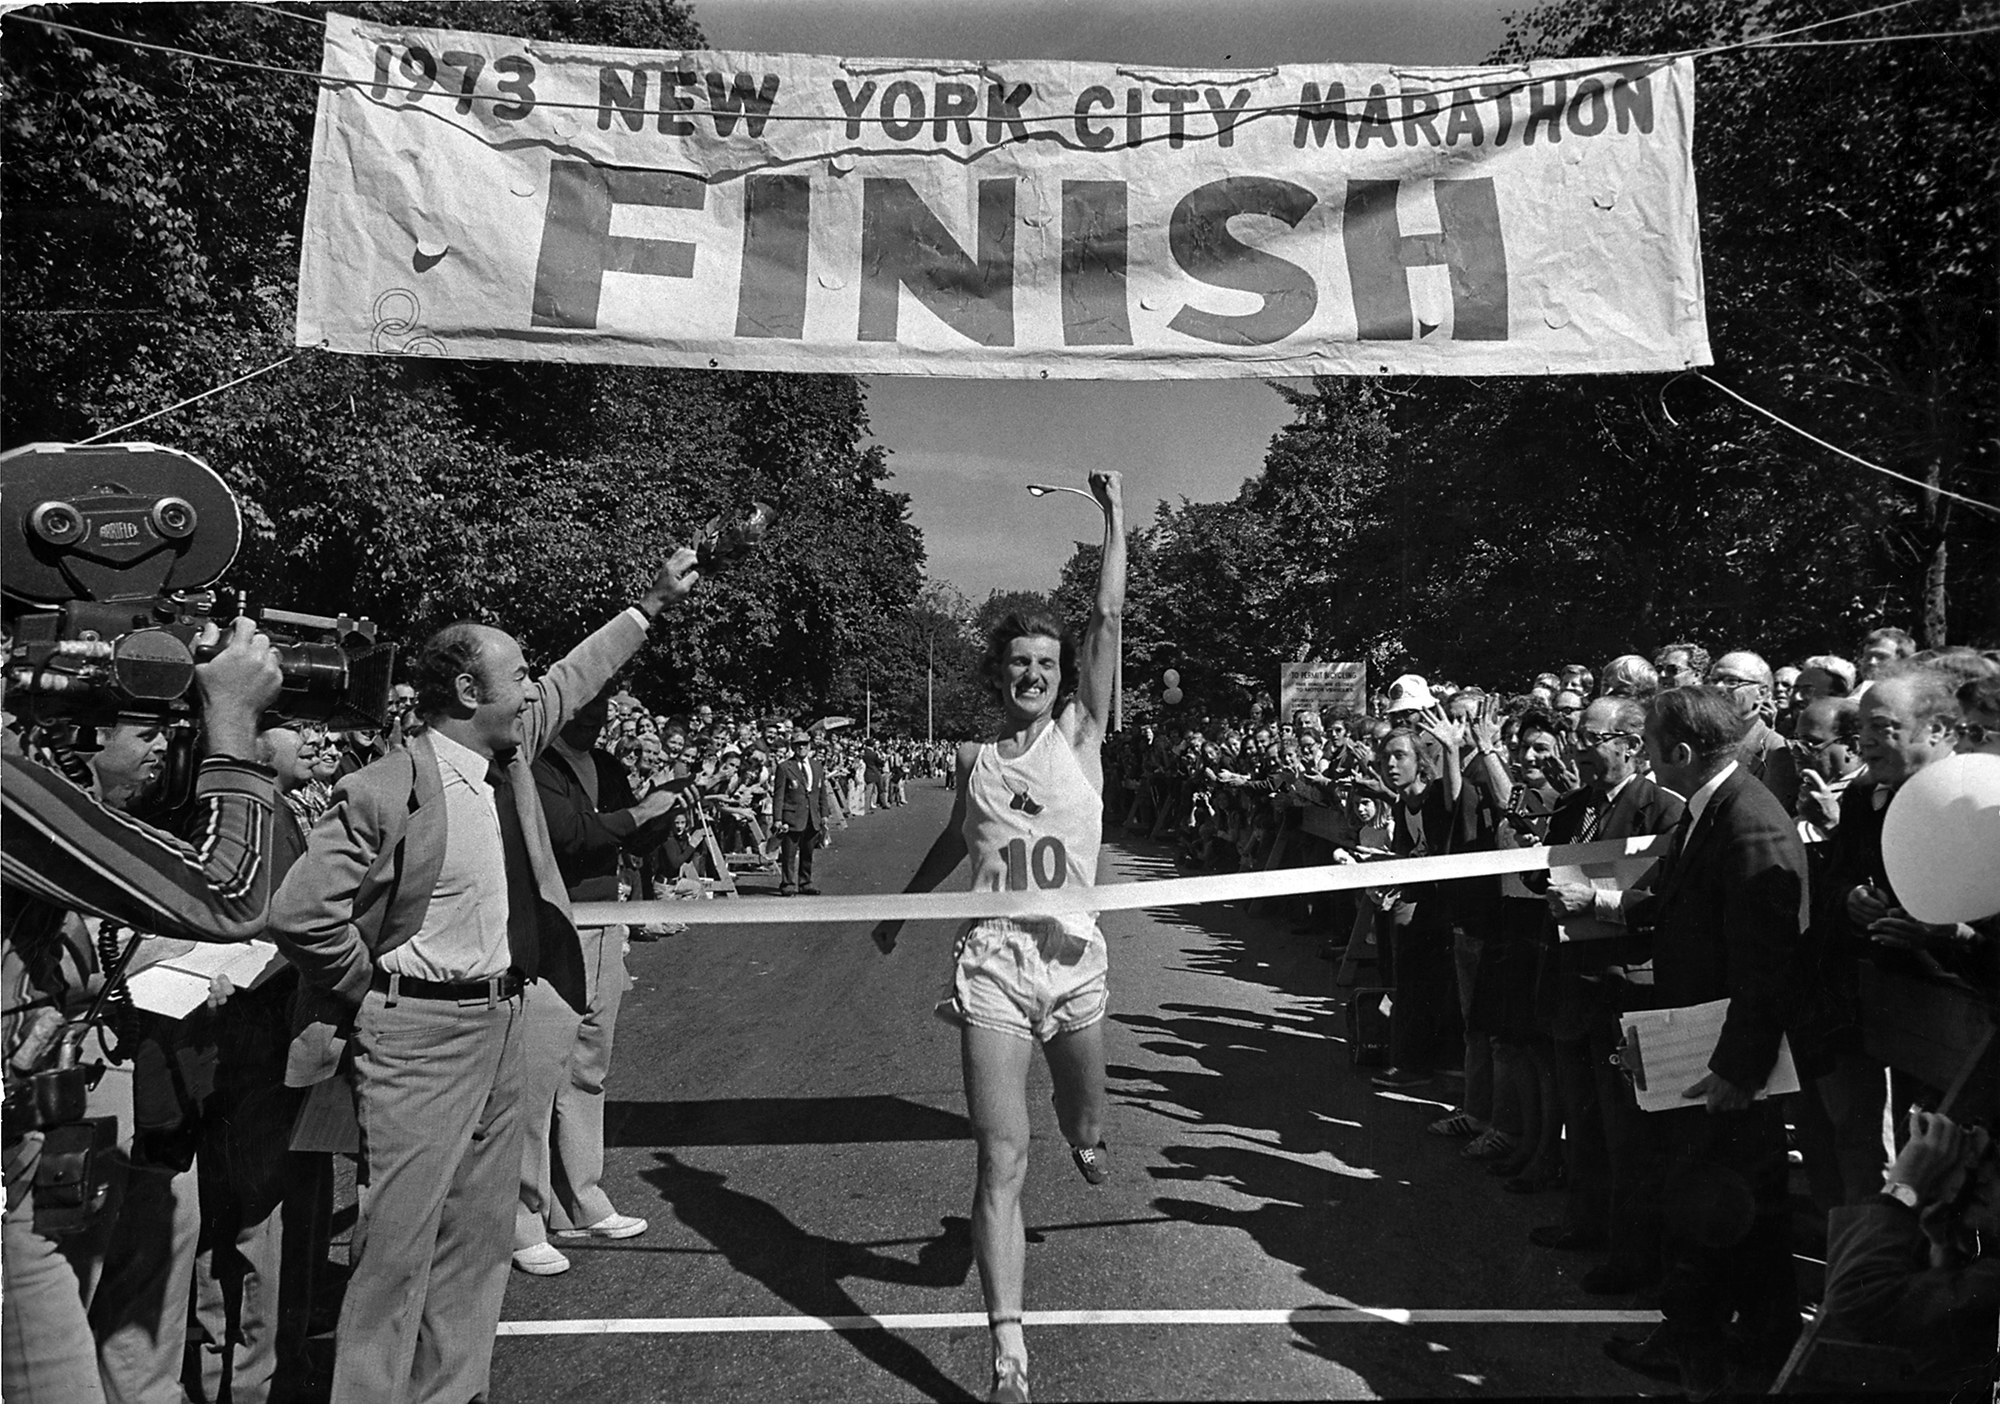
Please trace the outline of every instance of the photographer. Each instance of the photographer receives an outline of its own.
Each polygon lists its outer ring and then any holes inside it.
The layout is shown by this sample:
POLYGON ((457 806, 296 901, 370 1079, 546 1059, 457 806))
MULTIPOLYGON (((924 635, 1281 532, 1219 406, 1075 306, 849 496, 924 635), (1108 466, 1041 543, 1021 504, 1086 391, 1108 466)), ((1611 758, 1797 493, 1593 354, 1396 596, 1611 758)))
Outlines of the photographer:
MULTIPOLYGON (((79 942, 73 916, 91 916, 186 940, 235 941, 257 934, 265 922, 275 793, 268 771, 254 762, 258 715, 279 696, 283 678, 271 642, 247 619, 238 619, 222 652, 194 670, 210 750, 194 781, 196 845, 110 809, 56 769, 24 755, 10 721, 0 762, 0 888, 5 895, 4 1014, 0 1029, 6 1051, 4 1285, 7 1307, 0 1330, 0 1392, 11 1401, 101 1398, 96 1352, 85 1313, 97 1256, 118 1211, 118 1157, 110 1145, 84 1137, 70 1166, 84 1178, 83 1201, 64 1216, 42 1172, 50 1134, 66 1146, 94 1108, 54 1090, 76 1080, 44 1076, 76 1064, 89 1022, 74 1019, 101 973, 88 940, 79 942)), ((111 1140, 130 1140, 129 1112, 111 1140)), ((210 624, 199 643, 215 643, 219 632, 210 624)))
POLYGON ((1909 1138, 1878 1193, 1862 1203, 1834 1210, 1830 1220, 1826 1289, 1821 1320, 1832 1330, 1913 1349, 1914 1377, 1897 1382, 1903 1387, 1947 1394, 1992 1379, 1996 1330, 2000 1323, 2000 1258, 1980 1250, 2000 1235, 2000 1168, 1987 1130, 1962 1128, 1945 1115, 1912 1111, 1909 1138))

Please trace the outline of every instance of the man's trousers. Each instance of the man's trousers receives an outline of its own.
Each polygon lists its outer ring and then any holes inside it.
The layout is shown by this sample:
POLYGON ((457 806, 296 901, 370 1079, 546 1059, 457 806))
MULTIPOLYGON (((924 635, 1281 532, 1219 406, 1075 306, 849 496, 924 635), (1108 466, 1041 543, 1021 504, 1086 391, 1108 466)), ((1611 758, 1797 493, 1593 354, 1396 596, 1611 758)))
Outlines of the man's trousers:
MULTIPOLYGON (((0 1397, 40 1404, 103 1404, 94 1340, 86 1314, 87 1235, 54 1238, 34 1229, 34 1180, 44 1134, 33 1130, 6 1151, 4 1241, 0 1243, 0 1269, 4 1269, 4 1310, 0 1310, 0 1397)), ((115 1214, 118 1206, 113 1201, 103 1212, 115 1214)))
POLYGON ((352 1267, 338 1327, 332 1404, 460 1404, 485 1394, 510 1263, 510 1243, 521 1168, 521 1096, 524 1059, 524 999, 458 1002, 402 997, 392 1004, 384 993, 372 990, 363 1001, 354 1035, 356 1099, 366 1183, 352 1240, 352 1267))
POLYGON ((820 838, 819 831, 810 829, 788 830, 781 831, 781 885, 788 889, 811 884, 813 875, 813 852, 820 838))
POLYGON ((617 1015, 629 980, 624 953, 624 926, 581 930, 588 1012, 580 1019, 545 982, 529 987, 526 1013, 529 1043, 520 1192, 513 1243, 516 1250, 545 1242, 549 1229, 585 1228, 617 1212, 602 1187, 605 1085, 612 1055, 617 1015))

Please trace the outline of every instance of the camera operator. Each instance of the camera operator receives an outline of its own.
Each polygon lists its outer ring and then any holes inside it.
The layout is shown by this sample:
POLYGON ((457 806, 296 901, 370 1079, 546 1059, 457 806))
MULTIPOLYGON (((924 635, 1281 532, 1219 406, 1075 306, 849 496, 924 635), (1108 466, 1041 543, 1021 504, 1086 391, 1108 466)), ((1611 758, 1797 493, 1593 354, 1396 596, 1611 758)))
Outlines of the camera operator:
POLYGON ((1912 1111, 1909 1139, 1890 1169, 1879 1193, 1831 1213, 1823 1320, 1831 1329, 1914 1350, 1914 1377, 1897 1382, 1909 1390, 1935 1390, 1940 1398, 1993 1376, 1995 1330, 2000 1324, 2000 1258, 1982 1250, 2000 1237, 2000 1168, 1987 1130, 1961 1127, 1945 1115, 1912 1111))
MULTIPOLYGON (((84 1074, 75 1068, 89 1020, 74 1018, 100 976, 96 954, 72 917, 91 916, 166 936, 230 942, 254 935, 263 927, 269 892, 269 851, 276 798, 269 772, 255 762, 257 718, 280 693, 282 676, 275 650, 250 619, 238 619, 222 652, 194 670, 210 752, 194 779, 194 814, 201 843, 187 843, 111 808, 54 768, 24 755, 9 718, 0 789, 0 889, 5 896, 4 1015, 0 1029, 6 1052, 4 1288, 7 1305, 0 1331, 0 1390, 10 1402, 102 1398, 97 1359, 86 1311, 99 1255, 116 1216, 123 1168, 116 1146, 132 1136, 130 1112, 109 1136, 86 1099, 84 1074), (82 1185, 61 1204, 58 1180, 82 1185)), ((213 644, 219 633, 210 625, 199 642, 213 644)))

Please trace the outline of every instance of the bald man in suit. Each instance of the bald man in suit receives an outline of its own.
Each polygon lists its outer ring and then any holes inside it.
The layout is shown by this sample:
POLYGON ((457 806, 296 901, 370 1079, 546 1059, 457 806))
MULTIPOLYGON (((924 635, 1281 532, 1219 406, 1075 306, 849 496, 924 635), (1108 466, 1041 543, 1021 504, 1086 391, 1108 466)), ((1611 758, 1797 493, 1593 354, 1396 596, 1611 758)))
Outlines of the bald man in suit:
POLYGON ((332 1404, 459 1404, 485 1395, 509 1263, 521 1163, 524 986, 539 977, 580 1013, 586 1005, 582 952, 530 769, 531 761, 639 648, 652 620, 694 588, 694 552, 676 551, 638 601, 533 681, 518 643, 503 632, 468 622, 448 626, 423 645, 411 669, 426 727, 409 745, 344 778, 272 905, 272 929, 319 998, 293 1046, 287 1082, 305 1086, 333 1075, 348 1045, 367 1184, 353 1238, 352 1267, 337 1334, 332 1404))

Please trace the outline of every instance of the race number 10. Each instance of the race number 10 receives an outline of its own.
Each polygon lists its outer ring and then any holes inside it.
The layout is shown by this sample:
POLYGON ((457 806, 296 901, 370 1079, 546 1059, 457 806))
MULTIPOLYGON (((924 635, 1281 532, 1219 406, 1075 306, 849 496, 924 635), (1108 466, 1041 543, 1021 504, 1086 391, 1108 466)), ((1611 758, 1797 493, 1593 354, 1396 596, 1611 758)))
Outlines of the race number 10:
POLYGON ((1065 884, 1067 872, 1066 849, 1059 838, 1044 837, 1037 840, 1031 851, 1025 839, 1016 838, 1009 841, 1003 849, 1007 867, 1007 889, 1011 891, 1025 891, 1029 889, 1031 876, 1035 887, 1045 890, 1061 888, 1065 884))
MULTIPOLYGON (((490 66, 484 54, 450 50, 436 56, 421 45, 403 46, 400 50, 382 43, 376 47, 370 96, 380 101, 395 90, 413 104, 427 97, 433 89, 456 94, 455 110, 461 114, 472 112, 480 78, 490 66)), ((528 115, 535 106, 534 82, 537 71, 529 58, 510 54, 491 61, 496 91, 513 101, 491 103, 493 117, 514 122, 528 115)))

